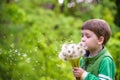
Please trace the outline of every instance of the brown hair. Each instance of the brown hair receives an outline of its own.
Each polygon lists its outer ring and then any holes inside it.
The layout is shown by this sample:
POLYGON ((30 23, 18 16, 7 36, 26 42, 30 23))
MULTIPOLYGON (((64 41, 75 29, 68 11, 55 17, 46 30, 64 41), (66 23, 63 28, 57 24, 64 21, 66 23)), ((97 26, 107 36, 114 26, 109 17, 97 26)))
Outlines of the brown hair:
POLYGON ((91 31, 95 33, 99 39, 100 36, 102 36, 104 37, 103 45, 105 45, 109 39, 111 35, 111 31, 109 26, 106 21, 105 21, 101 19, 93 19, 86 21, 82 26, 81 30, 82 28, 82 30, 86 29, 91 31))

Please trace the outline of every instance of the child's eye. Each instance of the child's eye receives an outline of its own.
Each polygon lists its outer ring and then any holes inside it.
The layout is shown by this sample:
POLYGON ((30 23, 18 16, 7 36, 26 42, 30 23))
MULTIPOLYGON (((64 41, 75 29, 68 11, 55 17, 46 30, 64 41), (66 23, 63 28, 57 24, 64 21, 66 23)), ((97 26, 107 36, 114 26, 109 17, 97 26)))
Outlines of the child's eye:
POLYGON ((88 35, 85 37, 89 38, 92 37, 88 35))

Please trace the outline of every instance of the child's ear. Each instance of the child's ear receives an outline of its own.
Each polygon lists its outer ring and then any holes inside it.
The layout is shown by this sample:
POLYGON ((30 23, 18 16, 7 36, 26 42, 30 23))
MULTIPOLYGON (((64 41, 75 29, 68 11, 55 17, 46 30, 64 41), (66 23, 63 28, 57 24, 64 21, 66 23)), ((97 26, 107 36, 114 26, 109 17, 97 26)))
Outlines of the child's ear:
POLYGON ((100 36, 98 40, 98 44, 101 45, 102 45, 104 41, 104 37, 102 36, 100 36))

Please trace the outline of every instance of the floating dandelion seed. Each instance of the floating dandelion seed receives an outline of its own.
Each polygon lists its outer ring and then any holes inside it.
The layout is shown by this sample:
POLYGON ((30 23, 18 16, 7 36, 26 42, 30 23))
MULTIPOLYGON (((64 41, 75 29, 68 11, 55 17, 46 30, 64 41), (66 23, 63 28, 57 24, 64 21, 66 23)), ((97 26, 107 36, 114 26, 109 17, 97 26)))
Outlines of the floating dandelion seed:
POLYGON ((27 57, 27 54, 25 53, 24 52, 23 57, 27 57))
POLYGON ((12 48, 14 48, 14 43, 13 43, 9 46, 12 48))
POLYGON ((30 58, 27 58, 26 61, 28 63, 30 63, 30 58))
POLYGON ((21 54, 19 51, 17 55, 20 56, 21 54))
POLYGON ((18 51, 16 48, 15 52, 17 53, 18 51))

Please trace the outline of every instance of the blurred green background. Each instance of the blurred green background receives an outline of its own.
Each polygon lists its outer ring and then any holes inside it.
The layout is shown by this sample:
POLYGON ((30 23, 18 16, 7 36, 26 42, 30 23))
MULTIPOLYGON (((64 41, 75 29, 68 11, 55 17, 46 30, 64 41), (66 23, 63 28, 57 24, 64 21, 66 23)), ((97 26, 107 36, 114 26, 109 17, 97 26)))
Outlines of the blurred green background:
POLYGON ((80 41, 81 37, 80 28, 84 21, 94 18, 100 18, 106 20, 109 24, 112 30, 112 36, 106 46, 112 54, 115 61, 117 70, 116 71, 116 79, 114 80, 120 80, 120 57, 119 59, 120 53, 120 1, 118 0, 93 0, 92 2, 88 2, 91 0, 59 0, 0 0, 0 80, 74 80, 73 74, 71 65, 67 62, 62 62, 58 57, 58 55, 61 49, 61 45, 66 42, 70 42, 77 43, 80 41))

